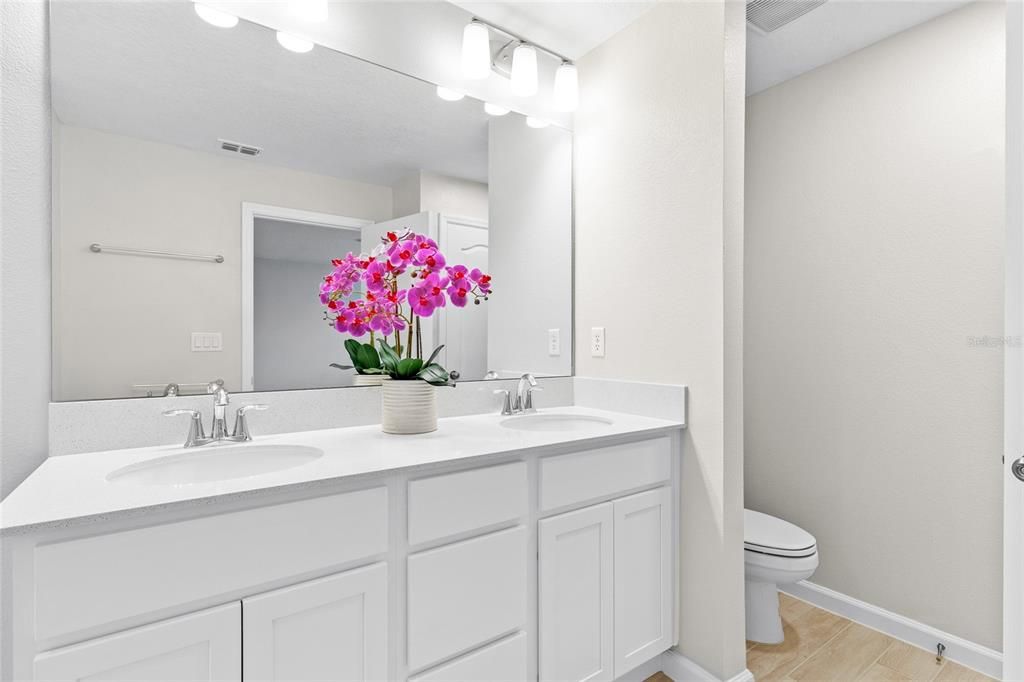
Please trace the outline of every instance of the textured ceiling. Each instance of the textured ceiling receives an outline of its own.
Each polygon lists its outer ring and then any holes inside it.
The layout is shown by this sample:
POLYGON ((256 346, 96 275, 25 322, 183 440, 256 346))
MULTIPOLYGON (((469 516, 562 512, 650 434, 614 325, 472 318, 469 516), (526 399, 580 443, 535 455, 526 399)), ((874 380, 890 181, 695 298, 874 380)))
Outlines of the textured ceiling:
POLYGON ((747 94, 752 94, 802 74, 966 4, 964 0, 831 0, 770 34, 766 35, 747 27, 747 94))
POLYGON ((178 0, 134 2, 52 2, 51 6, 51 59, 54 111, 62 122, 219 154, 218 137, 263 147, 264 154, 250 161, 385 185, 419 169, 483 182, 487 181, 487 118, 478 101, 467 99, 455 103, 439 100, 430 84, 322 47, 301 55, 282 50, 270 29, 243 21, 233 29, 214 28, 196 17, 190 1, 178 0))

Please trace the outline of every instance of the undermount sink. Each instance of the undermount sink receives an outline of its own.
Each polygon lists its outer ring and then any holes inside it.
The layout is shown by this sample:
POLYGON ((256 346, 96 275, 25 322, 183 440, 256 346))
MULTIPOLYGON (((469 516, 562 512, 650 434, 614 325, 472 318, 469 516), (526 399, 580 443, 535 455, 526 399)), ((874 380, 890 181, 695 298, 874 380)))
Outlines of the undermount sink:
POLYGON ((304 465, 323 456, 324 452, 314 447, 291 445, 241 445, 237 446, 212 446, 122 467, 108 474, 107 480, 120 483, 125 482, 146 485, 184 485, 228 480, 285 470, 304 465))
POLYGON ((502 427, 518 430, 542 432, 561 432, 584 431, 611 425, 613 421, 602 417, 586 415, 549 413, 543 414, 538 413, 512 417, 499 422, 502 427))

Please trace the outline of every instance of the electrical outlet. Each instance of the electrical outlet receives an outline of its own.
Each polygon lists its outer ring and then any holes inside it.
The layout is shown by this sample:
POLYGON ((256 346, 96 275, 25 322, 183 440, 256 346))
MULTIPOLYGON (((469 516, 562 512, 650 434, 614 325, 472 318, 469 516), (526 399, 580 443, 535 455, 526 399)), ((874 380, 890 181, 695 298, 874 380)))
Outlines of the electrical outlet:
POLYGON ((561 352, 560 349, 560 329, 548 329, 548 352, 549 356, 559 356, 561 352))
POLYGON ((191 352, 220 352, 223 350, 222 333, 218 332, 193 332, 191 335, 191 352))
POLYGON ((592 357, 605 357, 605 327, 595 327, 591 329, 591 339, 590 344, 592 357))

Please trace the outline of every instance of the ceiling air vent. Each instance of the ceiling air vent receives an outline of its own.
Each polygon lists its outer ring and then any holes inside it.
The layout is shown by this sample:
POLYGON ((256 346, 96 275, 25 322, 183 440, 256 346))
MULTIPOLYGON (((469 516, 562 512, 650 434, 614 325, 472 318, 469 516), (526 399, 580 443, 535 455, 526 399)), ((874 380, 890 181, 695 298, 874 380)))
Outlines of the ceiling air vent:
POLYGON ((262 153, 262 148, 222 139, 218 139, 222 150, 255 157, 262 153))
POLYGON ((824 4, 827 0, 749 0, 746 5, 746 21, 753 27, 763 33, 768 34, 795 20, 814 9, 824 4))

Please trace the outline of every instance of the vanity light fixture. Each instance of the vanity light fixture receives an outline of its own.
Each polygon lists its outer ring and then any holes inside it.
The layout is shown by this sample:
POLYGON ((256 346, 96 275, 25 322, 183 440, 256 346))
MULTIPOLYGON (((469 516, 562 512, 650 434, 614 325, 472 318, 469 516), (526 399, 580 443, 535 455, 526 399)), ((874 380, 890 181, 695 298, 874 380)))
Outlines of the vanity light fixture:
POLYGON ((301 20, 312 22, 323 22, 327 20, 328 16, 328 4, 327 0, 293 0, 294 6, 294 12, 301 20))
POLYGON ((211 25, 222 28, 231 28, 237 25, 239 21, 238 17, 223 11, 205 5, 198 2, 194 2, 194 10, 198 16, 211 25))
POLYGON ((461 100, 465 97, 464 93, 459 92, 442 86, 437 86, 436 91, 437 95, 443 100, 453 102, 461 100))
POLYGON ((547 128, 550 124, 550 122, 546 120, 531 116, 526 117, 526 123, 530 128, 539 129, 547 128))
POLYGON ((570 62, 564 61, 558 68, 555 74, 553 97, 553 107, 556 111, 565 112, 574 112, 578 105, 578 75, 576 66, 570 62))
POLYGON ((537 50, 531 45, 521 42, 515 49, 513 53, 511 76, 511 87, 513 94, 523 97, 529 97, 535 95, 538 89, 538 79, 537 50))
POLYGON ((538 52, 558 60, 553 97, 553 106, 556 111, 567 112, 575 111, 578 103, 578 79, 577 68, 571 60, 560 54, 531 42, 523 37, 475 17, 464 27, 462 46, 462 73, 464 78, 475 80, 487 78, 491 70, 510 80, 512 93, 521 97, 532 97, 538 92, 538 52), (499 38, 492 46, 491 39, 495 33, 499 38))
POLYGON ((509 113, 510 109, 488 102, 484 102, 484 110, 488 115, 495 116, 503 116, 509 113))
POLYGON ((489 76, 491 69, 490 35, 487 26, 475 19, 464 27, 462 49, 462 73, 465 78, 473 80, 480 80, 485 79, 489 76))
POLYGON ((306 53, 312 50, 314 46, 313 42, 285 32, 277 31, 276 37, 279 44, 286 49, 298 53, 306 53))

